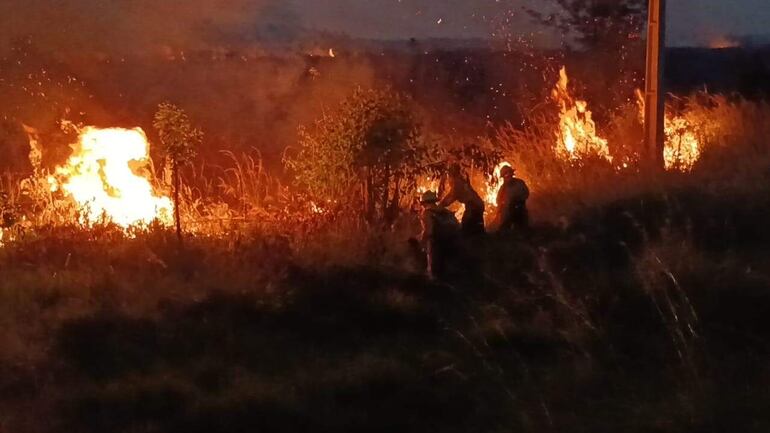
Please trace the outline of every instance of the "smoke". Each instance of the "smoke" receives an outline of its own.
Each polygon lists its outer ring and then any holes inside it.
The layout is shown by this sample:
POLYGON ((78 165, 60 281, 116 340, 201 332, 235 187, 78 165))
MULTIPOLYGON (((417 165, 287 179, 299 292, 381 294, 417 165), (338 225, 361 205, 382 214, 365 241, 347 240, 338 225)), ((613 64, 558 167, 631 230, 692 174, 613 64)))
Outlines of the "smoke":
POLYGON ((308 55, 306 32, 291 0, 35 0, 10 2, 0 0, 0 129, 0 153, 10 157, 0 161, 0 169, 24 170, 26 165, 27 142, 22 123, 39 130, 46 166, 58 163, 69 154, 68 140, 59 127, 61 119, 84 125, 142 127, 152 136, 151 118, 159 102, 170 101, 182 106, 206 133, 205 149, 200 149, 203 157, 217 156, 219 150, 249 151, 254 148, 273 161, 279 161, 282 150, 295 142, 297 125, 310 122, 357 86, 371 86, 373 71, 367 62, 323 59, 308 55))
MULTIPOLYGON (((298 125, 308 125, 360 86, 365 88, 389 86, 410 93, 446 129, 474 122, 473 134, 495 115, 488 107, 508 106, 513 99, 500 84, 522 68, 516 61, 509 68, 491 67, 492 57, 470 62, 466 54, 428 54, 419 42, 411 43, 384 57, 379 46, 365 48, 368 42, 312 31, 323 28, 320 22, 304 22, 300 13, 333 23, 315 10, 324 10, 316 0, 26 0, 0 0, 0 141, 0 154, 16 156, 0 160, 0 171, 15 161, 25 162, 28 146, 22 123, 39 130, 45 166, 57 165, 68 156, 70 139, 58 128, 61 120, 102 127, 143 127, 152 139, 152 116, 159 102, 170 101, 184 108, 206 134, 201 157, 214 164, 220 150, 249 151, 256 149, 277 169, 284 149, 296 143, 298 125), (334 59, 324 55, 331 47, 338 54, 334 59), (448 121, 450 113, 463 121, 448 121)), ((427 15, 434 26, 452 25, 459 15, 444 15, 445 24, 437 24, 433 17, 442 9, 432 3, 421 0, 397 5, 403 13, 423 12, 411 24, 424 22, 427 15)), ((364 8, 365 2, 349 2, 352 11, 375 11, 387 1, 378 0, 370 9, 364 8)), ((489 18, 499 7, 489 0, 488 15, 474 17, 486 28, 489 18)), ((384 25, 404 29, 399 15, 384 25)), ((451 0, 459 8, 465 0, 451 0)))
POLYGON ((5 45, 21 39, 30 39, 37 47, 54 52, 97 51, 115 55, 138 52, 161 46, 169 46, 180 49, 198 48, 226 43, 267 39, 286 41, 301 34, 301 21, 294 10, 292 1, 276 0, 64 0, 56 1, 42 0, 6 1, 0 2, 0 43, 5 45))

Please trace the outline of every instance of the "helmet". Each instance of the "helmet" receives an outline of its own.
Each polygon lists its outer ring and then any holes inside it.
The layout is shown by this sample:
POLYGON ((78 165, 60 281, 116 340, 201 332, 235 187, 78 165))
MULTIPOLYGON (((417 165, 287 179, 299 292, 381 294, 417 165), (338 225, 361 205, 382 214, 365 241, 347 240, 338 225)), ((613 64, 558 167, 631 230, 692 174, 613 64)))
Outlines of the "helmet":
POLYGON ((431 191, 427 191, 422 194, 420 201, 420 203, 425 204, 430 204, 435 203, 439 201, 438 195, 435 192, 431 191))
POLYGON ((515 172, 515 170, 509 165, 504 165, 500 170, 500 177, 513 176, 515 172))

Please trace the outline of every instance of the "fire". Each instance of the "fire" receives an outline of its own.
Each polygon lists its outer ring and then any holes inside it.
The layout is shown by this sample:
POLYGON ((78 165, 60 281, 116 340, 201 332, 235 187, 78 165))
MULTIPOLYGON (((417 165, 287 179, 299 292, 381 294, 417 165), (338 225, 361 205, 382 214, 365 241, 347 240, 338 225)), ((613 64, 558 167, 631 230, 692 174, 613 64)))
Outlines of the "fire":
POLYGON ((507 162, 501 162, 496 167, 493 173, 489 178, 486 185, 486 193, 484 196, 484 200, 487 206, 495 208, 497 207, 497 195, 504 182, 500 174, 501 169, 505 166, 513 166, 507 162))
POLYGON ((431 191, 438 192, 440 181, 430 177, 426 177, 418 179, 416 187, 417 194, 422 194, 426 192, 431 191))
POLYGON ((726 36, 720 36, 710 41, 709 48, 714 49, 722 49, 735 48, 740 47, 740 42, 739 42, 733 38, 726 36))
POLYGON ((593 155, 599 156, 612 162, 607 140, 597 135, 595 123, 592 118, 592 112, 588 110, 588 103, 583 100, 577 100, 573 98, 568 89, 569 80, 565 66, 561 68, 559 80, 552 92, 552 97, 560 106, 560 113, 559 128, 556 134, 557 138, 556 153, 566 159, 575 160, 584 156, 593 155))
MULTIPOLYGON (((484 217, 493 215, 493 211, 497 206, 497 194, 504 181, 500 175, 500 170, 507 165, 512 165, 508 162, 500 162, 494 170, 493 174, 488 177, 480 174, 471 176, 471 182, 475 191, 480 192, 486 208, 484 217)), ((432 177, 418 178, 416 188, 416 192, 420 195, 428 191, 438 192, 440 185, 440 180, 432 177)), ((449 207, 458 219, 461 219, 465 209, 464 204, 455 204, 449 207)))
POLYGON ((677 116, 672 117, 666 116, 665 123, 665 133, 666 139, 664 153, 665 169, 670 170, 677 169, 683 171, 688 171, 692 169, 700 157, 701 154, 699 141, 695 134, 689 121, 683 117, 677 116))
POLYGON ((86 127, 80 131, 78 142, 72 145, 73 153, 64 166, 57 167, 54 175, 48 178, 52 191, 61 190, 67 196, 73 199, 82 213, 81 223, 92 225, 104 221, 110 221, 124 228, 149 224, 156 220, 166 225, 172 224, 173 205, 169 197, 156 195, 147 177, 137 174, 134 170, 149 161, 149 143, 143 130, 139 128, 129 129, 115 128, 103 129, 92 127, 86 127))
POLYGON ((310 209, 311 213, 318 215, 325 215, 330 213, 333 206, 337 204, 337 200, 327 200, 326 204, 321 203, 321 204, 317 203, 314 201, 309 201, 310 209))
MULTIPOLYGON (((666 112, 664 123, 665 137, 664 158, 665 170, 671 170, 690 171, 701 156, 701 146, 698 138, 691 123, 687 118, 666 112)), ((640 112, 640 121, 644 122, 644 107, 645 102, 644 97, 641 91, 637 89, 636 94, 640 112)))
POLYGON ((311 201, 310 204, 311 212, 315 214, 323 214, 326 212, 325 211, 322 207, 311 201))
MULTIPOLYGON (((552 94, 553 99, 559 103, 561 107, 556 151, 559 156, 572 161, 588 155, 600 156, 608 161, 612 162, 612 157, 609 152, 607 140, 598 136, 596 131, 596 127, 586 101, 573 99, 568 89, 569 79, 565 68, 561 68, 560 73, 560 78, 552 94)), ((686 117, 672 115, 667 113, 665 120, 665 130, 666 140, 664 152, 665 166, 666 170, 690 171, 701 156, 701 146, 692 124, 686 117)), ((638 89, 637 96, 642 122, 644 110, 644 97, 638 89)), ((627 167, 625 162, 622 167, 627 167)))
MULTIPOLYGON (((440 187, 440 179, 430 177, 426 176, 417 180, 416 191, 419 195, 421 195, 428 191, 432 191, 438 194, 440 187)), ((452 211, 457 219, 461 219, 464 213, 465 209, 465 205, 460 203, 455 203, 447 208, 452 211)))

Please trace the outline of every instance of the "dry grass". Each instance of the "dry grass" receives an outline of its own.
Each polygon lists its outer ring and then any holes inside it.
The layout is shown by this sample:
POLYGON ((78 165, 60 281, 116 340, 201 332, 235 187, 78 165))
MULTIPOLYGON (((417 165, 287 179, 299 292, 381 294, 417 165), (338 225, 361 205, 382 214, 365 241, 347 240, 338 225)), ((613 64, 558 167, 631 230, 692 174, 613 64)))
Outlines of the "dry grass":
MULTIPOLYGON (((700 95, 686 100, 692 123, 703 127, 704 157, 692 172, 651 178, 621 171, 601 161, 557 162, 551 155, 553 133, 545 117, 523 132, 504 127, 491 143, 501 145, 533 187, 536 224, 529 236, 493 237, 467 244, 449 281, 440 284, 423 279, 405 242, 415 231, 414 215, 407 215, 390 231, 366 229, 342 213, 310 214, 303 201, 288 194, 266 175, 257 157, 231 155, 233 168, 201 167, 188 176, 187 206, 191 222, 224 212, 227 225, 188 236, 182 246, 166 228, 154 227, 127 234, 115 227, 50 224, 19 228, 18 238, 0 249, 0 427, 17 433, 67 431, 87 432, 394 431, 494 432, 499 431, 766 431, 768 424, 767 314, 770 309, 770 264, 763 249, 770 242, 766 128, 759 120, 768 113, 765 105, 700 95), (729 128, 710 125, 715 117, 735 124, 729 128), (564 214, 569 224, 549 223, 564 214)), ((610 143, 633 123, 630 108, 608 127, 610 143)), ((12 206, 27 206, 14 178, 2 180, 12 206)))
POLYGON ((756 417, 767 400, 766 365, 761 363, 768 334, 761 312, 770 307, 769 264, 760 251, 770 239, 770 230, 756 225, 770 210, 765 183, 745 187, 754 204, 738 207, 739 197, 723 197, 715 190, 674 187, 665 194, 634 197, 572 216, 572 227, 540 226, 527 238, 492 238, 474 245, 449 285, 427 282, 409 268, 401 234, 365 233, 351 239, 333 231, 296 245, 281 237, 255 236, 221 240, 193 237, 180 249, 173 236, 160 228, 128 238, 119 230, 53 229, 0 250, 0 295, 3 353, 0 357, 0 411, 14 431, 206 431, 213 432, 310 430, 491 431, 507 428, 528 431, 645 431, 665 424, 666 431, 681 432, 727 424, 741 431, 749 417, 760 427, 768 424, 756 417))
POLYGON ((770 117, 770 106, 763 102, 749 101, 743 98, 699 93, 685 98, 673 98, 668 107, 668 115, 685 118, 688 131, 697 137, 702 155, 691 172, 680 174, 674 170, 662 178, 658 174, 647 173, 639 164, 642 134, 638 105, 632 103, 619 109, 611 115, 605 125, 600 125, 598 134, 608 140, 613 159, 611 163, 600 158, 566 161, 555 158, 553 150, 557 139, 554 131, 555 115, 547 111, 533 114, 525 127, 503 126, 487 144, 503 151, 505 158, 516 166, 520 176, 530 184, 534 194, 532 205, 536 213, 553 220, 585 208, 615 201, 677 182, 683 185, 716 180, 723 178, 738 179, 735 174, 742 173, 736 184, 745 185, 752 183, 751 177, 761 176, 765 161, 770 157, 770 125, 762 119, 770 117), (720 163, 729 159, 729 164, 720 163))
MULTIPOLYGON (((684 118, 689 131, 698 138, 702 155, 692 172, 682 175, 672 172, 663 179, 640 168, 638 152, 641 146, 641 130, 638 107, 632 103, 615 111, 599 129, 599 134, 609 140, 613 161, 608 162, 600 158, 565 161, 554 156, 556 114, 545 106, 532 113, 525 126, 504 125, 483 142, 482 146, 501 152, 505 160, 515 164, 519 175, 527 181, 533 192, 531 203, 533 214, 546 221, 554 221, 583 209, 651 191, 673 181, 689 184, 724 178, 736 179, 736 185, 750 184, 752 176, 761 176, 761 162, 768 159, 768 145, 766 137, 770 136, 770 126, 764 121, 770 114, 770 107, 765 103, 702 93, 683 98, 673 98, 669 107, 670 115, 684 118), (721 164, 727 158, 731 164, 721 164)), ((228 164, 224 166, 201 165, 191 167, 185 172, 182 212, 188 230, 199 235, 269 232, 290 236, 296 232, 299 240, 315 230, 339 229, 342 224, 346 232, 358 230, 357 220, 344 215, 345 206, 313 214, 312 198, 297 195, 268 173, 258 152, 238 155, 228 151, 222 151, 228 164)), ((40 177, 21 180, 18 176, 4 175, 0 187, 5 196, 4 206, 25 216, 28 226, 37 227, 72 221, 76 217, 71 206, 50 194, 44 173, 40 177)))

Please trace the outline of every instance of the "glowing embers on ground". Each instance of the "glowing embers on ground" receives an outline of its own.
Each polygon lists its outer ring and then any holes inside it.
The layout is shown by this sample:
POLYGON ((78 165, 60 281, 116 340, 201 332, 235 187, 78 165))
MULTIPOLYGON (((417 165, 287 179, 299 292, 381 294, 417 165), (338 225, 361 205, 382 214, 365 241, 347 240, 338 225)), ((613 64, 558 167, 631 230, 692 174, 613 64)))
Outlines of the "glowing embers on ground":
POLYGON ((60 190, 75 201, 81 214, 81 223, 91 225, 103 222, 112 222, 124 228, 149 224, 156 220, 165 225, 171 225, 173 217, 173 204, 169 198, 155 193, 149 179, 138 171, 149 159, 149 145, 146 135, 140 128, 130 129, 113 128, 105 129, 86 127, 80 131, 78 142, 72 145, 73 153, 65 165, 57 168, 54 175, 49 177, 52 191, 60 190))
POLYGON ((560 76, 556 86, 552 92, 552 98, 560 105, 559 122, 559 127, 556 134, 557 138, 556 152, 558 156, 566 159, 575 160, 587 156, 598 156, 607 160, 612 161, 607 140, 597 135, 595 123, 592 118, 592 113, 588 109, 588 105, 586 101, 574 99, 568 89, 569 80, 565 66, 560 71, 560 76))

